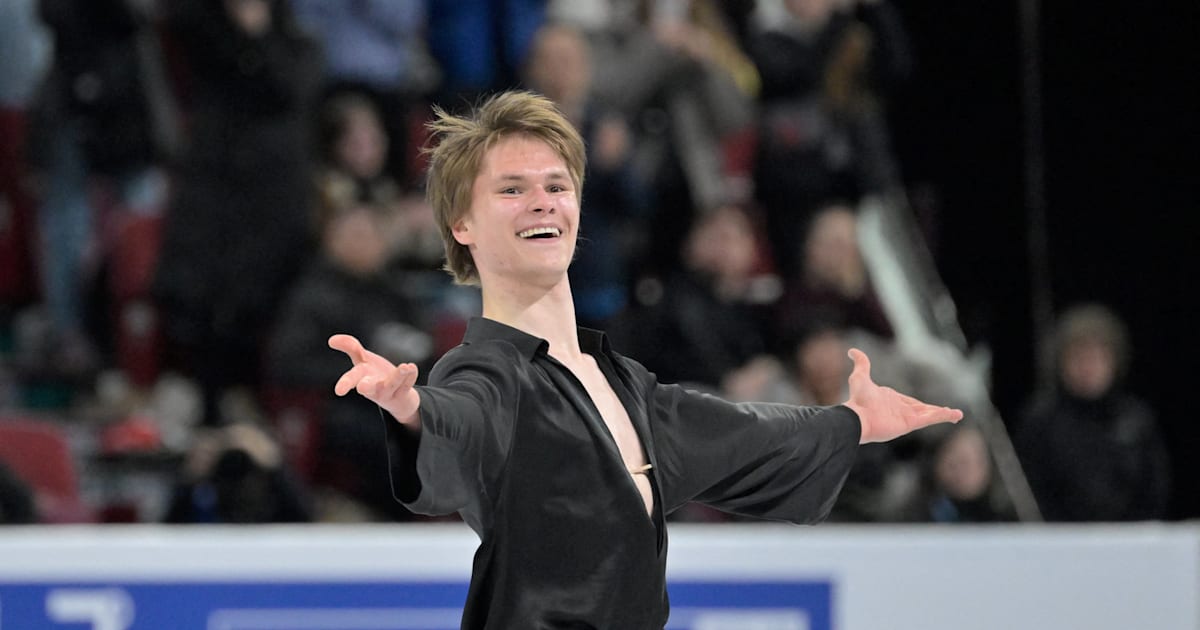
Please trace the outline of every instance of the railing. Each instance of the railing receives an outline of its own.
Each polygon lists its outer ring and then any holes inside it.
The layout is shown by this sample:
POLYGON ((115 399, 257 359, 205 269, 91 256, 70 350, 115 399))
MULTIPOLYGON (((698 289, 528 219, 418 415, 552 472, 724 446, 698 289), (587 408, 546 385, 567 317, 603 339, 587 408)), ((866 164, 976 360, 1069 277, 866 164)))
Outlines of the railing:
POLYGON ((956 304, 942 281, 922 235, 902 194, 866 198, 859 207, 859 242, 873 283, 896 334, 897 349, 906 357, 937 368, 939 378, 945 379, 965 406, 964 412, 980 427, 996 465, 999 478, 1021 521, 1038 521, 1042 518, 999 412, 992 400, 990 390, 990 354, 985 347, 970 348, 958 321, 956 304))

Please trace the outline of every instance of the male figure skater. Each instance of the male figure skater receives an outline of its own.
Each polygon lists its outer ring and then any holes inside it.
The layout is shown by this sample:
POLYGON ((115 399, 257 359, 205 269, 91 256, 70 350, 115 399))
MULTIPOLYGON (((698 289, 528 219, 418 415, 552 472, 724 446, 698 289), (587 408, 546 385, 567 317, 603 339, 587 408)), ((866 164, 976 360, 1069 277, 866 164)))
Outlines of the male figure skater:
POLYGON ((481 286, 482 317, 471 320, 462 344, 445 355, 432 370, 427 386, 417 386, 415 365, 393 365, 345 334, 331 337, 330 346, 347 354, 354 364, 334 386, 340 396, 354 389, 394 416, 385 422, 395 496, 413 511, 431 514, 458 512, 480 537, 462 623, 463 628, 589 628, 605 630, 662 630, 668 617, 665 571, 667 540, 663 516, 692 499, 739 514, 809 524, 825 518, 849 469, 858 443, 887 440, 932 423, 961 419, 961 411, 928 405, 871 382, 867 356, 854 349, 849 401, 834 408, 732 403, 659 382, 642 365, 613 351, 602 332, 577 328, 567 270, 576 247, 585 160, 581 137, 548 99, 523 92, 507 92, 492 97, 464 118, 440 113, 431 127, 437 142, 430 152, 428 193, 446 244, 447 268, 459 282, 481 286))

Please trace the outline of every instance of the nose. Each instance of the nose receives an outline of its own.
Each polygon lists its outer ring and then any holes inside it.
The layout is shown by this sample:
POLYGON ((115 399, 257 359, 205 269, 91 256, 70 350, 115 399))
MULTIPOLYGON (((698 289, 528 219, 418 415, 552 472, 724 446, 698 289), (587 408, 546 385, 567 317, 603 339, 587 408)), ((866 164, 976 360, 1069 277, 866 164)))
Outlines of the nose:
POLYGON ((544 212, 548 214, 555 213, 554 196, 547 191, 545 187, 535 187, 531 201, 531 210, 536 213, 544 212))

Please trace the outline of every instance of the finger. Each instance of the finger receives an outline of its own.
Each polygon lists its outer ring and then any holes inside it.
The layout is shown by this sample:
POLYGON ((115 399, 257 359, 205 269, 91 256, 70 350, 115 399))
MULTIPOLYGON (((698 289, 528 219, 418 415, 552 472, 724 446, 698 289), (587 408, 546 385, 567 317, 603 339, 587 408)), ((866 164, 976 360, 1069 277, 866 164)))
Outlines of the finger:
POLYGON ((362 378, 356 386, 356 390, 361 395, 373 401, 377 400, 380 388, 380 379, 374 375, 369 375, 362 378))
POLYGON ((956 422, 964 417, 963 411, 956 408, 929 404, 907 395, 897 393, 901 400, 915 410, 922 412, 926 410, 932 410, 950 419, 949 421, 956 422))
POLYGON ((336 383, 334 389, 335 393, 339 396, 344 396, 351 390, 356 388, 359 383, 369 372, 369 367, 364 364, 358 364, 343 374, 336 383))
POLYGON ((341 351, 348 355, 354 364, 370 363, 389 371, 395 367, 388 359, 363 347, 357 338, 344 334, 337 334, 330 337, 328 344, 331 348, 341 351))
POLYGON ((961 419, 962 414, 956 410, 952 410, 944 407, 932 407, 922 412, 922 419, 925 424, 932 424, 948 422, 953 423, 961 419))
POLYGON ((870 361, 866 354, 856 348, 849 348, 848 355, 853 362, 853 369, 851 374, 851 378, 860 377, 870 378, 870 370, 871 366, 870 361))
POLYGON ((357 338, 346 334, 335 334, 329 338, 328 343, 329 347, 347 354, 355 364, 366 362, 365 350, 357 338))
POLYGON ((360 364, 348 369, 337 381, 334 385, 334 394, 341 396, 346 396, 350 390, 355 390, 362 391, 361 385, 364 380, 370 379, 374 382, 378 382, 379 378, 373 374, 376 372, 372 366, 365 364, 360 364))
POLYGON ((411 388, 415 383, 418 369, 413 363, 405 363, 396 367, 383 383, 381 389, 381 397, 391 398, 407 389, 411 388))
POLYGON ((418 374, 418 369, 416 365, 411 363, 407 363, 402 366, 404 371, 402 373, 403 379, 400 387, 406 387, 410 388, 415 385, 418 374))
POLYGON ((869 371, 870 367, 870 361, 866 354, 857 348, 850 348, 848 351, 848 356, 850 357, 854 364, 855 369, 864 369, 869 371))

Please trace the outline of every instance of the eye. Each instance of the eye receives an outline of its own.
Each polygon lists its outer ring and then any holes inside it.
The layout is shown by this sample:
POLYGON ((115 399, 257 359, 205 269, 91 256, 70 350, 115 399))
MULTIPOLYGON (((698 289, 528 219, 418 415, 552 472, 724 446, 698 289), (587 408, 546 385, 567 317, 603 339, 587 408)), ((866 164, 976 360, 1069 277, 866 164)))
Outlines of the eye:
POLYGON ((568 189, 564 186, 559 184, 553 184, 548 187, 549 192, 556 193, 566 192, 568 189))
POLYGON ((500 191, 501 194, 510 195, 514 195, 519 194, 519 189, 514 186, 510 186, 502 189, 500 191))

